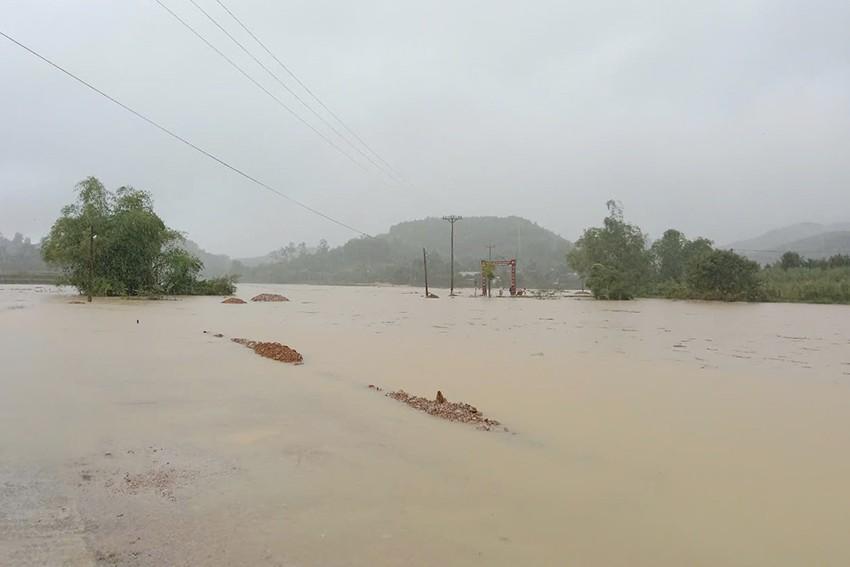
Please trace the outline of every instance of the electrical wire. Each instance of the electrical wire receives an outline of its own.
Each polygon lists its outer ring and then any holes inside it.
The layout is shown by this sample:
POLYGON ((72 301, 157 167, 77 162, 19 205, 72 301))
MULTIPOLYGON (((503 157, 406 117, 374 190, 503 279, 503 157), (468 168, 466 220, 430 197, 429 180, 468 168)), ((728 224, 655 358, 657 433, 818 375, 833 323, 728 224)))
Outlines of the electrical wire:
POLYGON ((245 32, 249 34, 256 43, 262 47, 265 52, 275 60, 282 69, 291 77, 330 115, 348 132, 357 140, 377 159, 382 163, 401 180, 405 181, 403 176, 386 160, 368 144, 317 96, 295 73, 274 54, 244 22, 240 19, 226 6, 222 0, 215 0, 245 32))
POLYGON ((170 136, 246 179, 300 207, 330 222, 363 236, 369 236, 367 233, 316 209, 284 193, 202 148, 150 118, 123 103, 56 63, 0 30, 0 35, 67 76, 107 99, 118 106, 170 136))
POLYGON ((382 173, 395 182, 401 182, 391 170, 377 162, 349 139, 324 117, 305 101, 294 91, 273 71, 261 61, 242 43, 236 38, 224 27, 207 11, 194 0, 188 0, 196 8, 212 23, 268 74, 300 103, 305 108, 324 124, 335 134, 382 173))
POLYGON ((161 0, 153 0, 158 4, 187 29, 211 49, 224 59, 240 73, 269 96, 290 114, 314 132, 335 149, 346 157, 353 163, 364 171, 368 171, 362 164, 332 140, 306 120, 260 83, 229 57, 210 42, 199 32, 162 2, 161 0))

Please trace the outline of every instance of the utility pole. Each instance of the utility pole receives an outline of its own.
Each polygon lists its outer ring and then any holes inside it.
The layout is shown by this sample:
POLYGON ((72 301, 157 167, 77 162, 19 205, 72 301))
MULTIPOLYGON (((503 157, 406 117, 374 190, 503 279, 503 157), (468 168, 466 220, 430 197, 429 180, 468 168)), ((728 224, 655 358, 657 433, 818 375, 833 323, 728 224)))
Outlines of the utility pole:
POLYGON ((426 251, 423 246, 423 264, 424 268, 425 290, 425 297, 428 299, 430 295, 428 286, 427 269, 427 262, 426 251))
POLYGON ((454 286, 454 225, 456 221, 462 220, 462 217, 457 215, 450 215, 442 217, 442 219, 448 221, 451 225, 451 263, 450 292, 450 296, 454 296, 453 290, 454 286))
POLYGON ((492 260, 492 253, 495 246, 494 244, 491 244, 487 246, 489 255, 489 260, 492 260))
POLYGON ((92 227, 90 225, 90 236, 89 259, 89 278, 87 300, 90 304, 92 301, 92 291, 94 280, 94 245, 95 235, 92 227))

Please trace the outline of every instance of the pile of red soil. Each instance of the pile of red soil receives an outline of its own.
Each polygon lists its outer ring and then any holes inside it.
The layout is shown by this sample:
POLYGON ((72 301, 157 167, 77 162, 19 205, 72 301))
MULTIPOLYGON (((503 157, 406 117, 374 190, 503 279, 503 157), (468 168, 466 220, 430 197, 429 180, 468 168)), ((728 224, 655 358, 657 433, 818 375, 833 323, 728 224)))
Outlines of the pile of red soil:
POLYGON ((277 294, 273 294, 263 293, 251 298, 251 301, 256 302, 287 302, 290 300, 284 296, 277 294))
MULTIPOLYGON (((436 399, 432 400, 418 396, 414 396, 403 391, 403 390, 386 393, 386 396, 402 402, 414 408, 434 416, 451 421, 471 424, 480 429, 488 431, 500 424, 497 420, 485 417, 479 410, 472 405, 460 402, 449 402, 439 390, 436 399)), ((380 388, 373 388, 380 391, 380 388)))
POLYGON ((239 298, 234 297, 230 297, 222 301, 222 303, 227 304, 244 304, 247 303, 243 300, 239 298))
POLYGON ((303 363, 303 356, 292 348, 277 342, 262 342, 239 338, 233 338, 232 341, 252 349, 257 354, 264 357, 283 362, 292 363, 297 365, 303 363))

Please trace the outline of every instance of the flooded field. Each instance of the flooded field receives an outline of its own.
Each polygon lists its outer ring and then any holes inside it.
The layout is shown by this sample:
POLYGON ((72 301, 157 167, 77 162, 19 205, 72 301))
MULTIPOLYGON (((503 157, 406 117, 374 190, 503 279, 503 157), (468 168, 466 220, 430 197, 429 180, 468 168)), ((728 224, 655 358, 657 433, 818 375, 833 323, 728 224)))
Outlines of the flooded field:
POLYGON ((445 565, 706 566, 846 566, 850 559, 850 306, 727 304, 646 300, 619 303, 572 299, 550 300, 459 297, 424 300, 419 289, 242 285, 237 295, 245 300, 260 292, 283 293, 290 302, 225 305, 220 298, 189 298, 176 301, 95 300, 91 305, 71 303, 79 298, 52 287, 0 286, 0 565, 250 565, 347 566, 445 565), (485 430, 432 417, 367 387, 371 385, 432 398, 439 389, 450 401, 469 402, 508 429, 485 430), (283 342, 304 355, 302 366, 259 357, 230 338, 283 342))

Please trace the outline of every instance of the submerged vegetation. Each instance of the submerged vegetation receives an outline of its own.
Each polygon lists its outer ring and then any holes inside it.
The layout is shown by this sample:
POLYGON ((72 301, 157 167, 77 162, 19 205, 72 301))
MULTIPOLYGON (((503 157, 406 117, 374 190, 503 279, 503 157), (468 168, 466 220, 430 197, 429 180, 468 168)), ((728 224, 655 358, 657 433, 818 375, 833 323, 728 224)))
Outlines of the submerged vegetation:
POLYGON ((44 259, 48 264, 61 268, 66 280, 82 293, 92 295, 230 295, 235 291, 234 280, 229 277, 206 280, 198 279, 204 263, 180 246, 184 237, 178 232, 167 227, 154 211, 150 193, 129 187, 122 187, 114 192, 108 191, 97 178, 89 177, 76 186, 77 200, 64 208, 42 243, 41 250, 44 259))
POLYGON ((703 238, 689 239, 676 229, 667 230, 661 238, 648 247, 646 237, 639 227, 625 222, 620 204, 610 200, 607 204, 609 212, 601 227, 587 228, 568 255, 568 263, 579 275, 597 299, 630 299, 639 296, 730 301, 766 301, 832 303, 850 303, 850 256, 838 255, 819 260, 807 259, 795 252, 787 252, 775 264, 761 268, 759 264, 732 251, 716 249, 710 240, 703 238))
POLYGON ((850 303, 850 262, 843 265, 837 265, 840 259, 850 260, 847 256, 834 256, 826 260, 809 260, 799 266, 784 269, 780 262, 761 271, 760 277, 763 283, 766 297, 776 301, 819 303, 850 303))
POLYGON ((582 276, 586 284, 597 298, 610 299, 630 299, 646 291, 651 269, 651 259, 646 247, 646 237, 638 227, 627 223, 623 220, 622 209, 616 201, 607 201, 609 214, 604 220, 603 227, 587 228, 568 255, 569 263, 576 272, 582 276))

